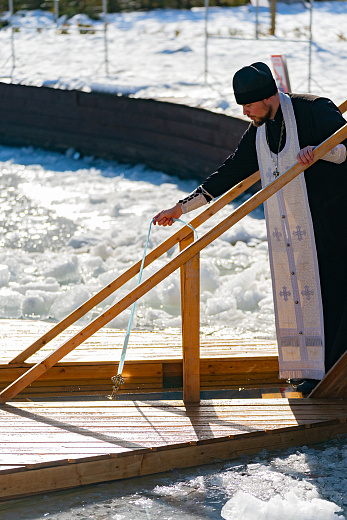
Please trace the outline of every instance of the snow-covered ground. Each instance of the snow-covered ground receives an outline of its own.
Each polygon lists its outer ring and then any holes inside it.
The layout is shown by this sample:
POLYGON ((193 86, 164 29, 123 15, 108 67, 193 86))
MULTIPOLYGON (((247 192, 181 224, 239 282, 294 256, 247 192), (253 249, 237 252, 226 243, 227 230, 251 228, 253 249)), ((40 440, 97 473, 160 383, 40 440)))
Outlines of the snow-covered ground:
MULTIPOLYGON (((52 13, 38 11, 17 13, 13 23, 20 29, 14 33, 15 67, 13 74, 13 82, 35 85, 45 85, 63 88, 91 89, 125 93, 141 97, 164 97, 189 98, 192 103, 212 109, 219 109, 231 114, 241 115, 240 109, 234 102, 230 79, 238 68, 255 61, 264 61, 271 65, 270 55, 286 54, 293 92, 305 92, 308 88, 309 43, 310 9, 303 3, 277 3, 276 36, 269 39, 270 17, 268 8, 259 8, 259 40, 255 42, 255 9, 251 4, 236 8, 210 8, 208 18, 208 33, 213 36, 232 37, 237 39, 208 39, 208 76, 205 84, 205 11, 201 7, 190 11, 166 10, 112 14, 107 15, 108 27, 107 31, 109 74, 105 73, 104 35, 102 21, 95 22, 80 14, 67 21, 62 16, 58 22, 60 30, 56 31, 52 13), (93 27, 95 33, 81 34, 83 25, 93 27), (281 39, 302 41, 281 41, 281 39)), ((312 20, 312 53, 311 92, 331 97, 337 103, 344 101, 347 57, 347 1, 314 2, 312 20)), ((12 74, 10 29, 0 30, 0 76, 12 74)))
MULTIPOLYGON (((131 167, 87 157, 80 159, 72 149, 63 155, 28 148, 18 149, 0 146, 0 246, 0 318, 59 320, 141 258, 151 217, 164 206, 169 206, 195 187, 194 181, 185 181, 139 166, 131 167)), ((47 85, 58 88, 96 89, 145 97, 180 98, 190 103, 240 116, 240 108, 234 103, 231 82, 232 75, 239 68, 259 59, 271 65, 270 54, 286 54, 293 92, 308 91, 308 43, 282 42, 277 38, 307 39, 310 11, 301 3, 287 5, 278 3, 277 36, 270 40, 210 39, 208 47, 208 83, 204 77, 204 10, 120 13, 108 16, 109 75, 105 74, 102 25, 76 16, 67 31, 56 31, 52 15, 40 11, 18 14, 15 21, 20 30, 14 33, 15 65, 12 81, 29 85, 47 85), (101 32, 81 34, 77 24, 90 24, 101 32)), ((125 520, 194 520, 225 518, 229 520, 342 520, 347 513, 346 492, 346 441, 341 439, 317 450, 305 448, 280 454, 264 454, 256 459, 168 475, 65 492, 41 500, 31 499, 0 506, 0 518, 76 520, 82 518, 125 520)), ((201 322, 203 331, 231 336, 269 338, 274 336, 273 309, 264 220, 259 209, 222 236, 201 254, 201 322)), ((311 90, 341 103, 346 97, 347 33, 347 1, 314 3, 311 90)), ((174 274, 138 302, 135 326, 144 329, 174 329, 180 326, 179 275, 174 274)), ((255 34, 255 12, 252 5, 238 8, 212 8, 209 14, 209 32, 214 35, 250 38, 255 34)), ((11 50, 10 31, 4 28, 0 33, 0 76, 11 75, 11 50)), ((83 320, 89 321, 137 283, 133 280, 83 320)), ((153 248, 171 233, 169 229, 155 228, 151 234, 149 247, 153 248)), ((260 8, 260 31, 265 39, 270 23, 269 11, 260 8)), ((175 249, 144 271, 146 276, 177 253, 175 249)), ((129 311, 112 321, 109 326, 124 328, 128 322, 129 311)), ((229 214, 233 205, 218 214, 218 219, 229 214)), ((206 224, 199 233, 211 226, 206 224)))

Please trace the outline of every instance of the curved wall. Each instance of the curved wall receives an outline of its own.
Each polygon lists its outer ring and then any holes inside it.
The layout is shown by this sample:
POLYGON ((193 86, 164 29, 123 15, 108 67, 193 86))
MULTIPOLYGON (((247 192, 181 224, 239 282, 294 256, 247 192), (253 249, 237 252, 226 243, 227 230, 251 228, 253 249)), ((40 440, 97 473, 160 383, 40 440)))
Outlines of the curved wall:
POLYGON ((90 93, 70 90, 65 90, 0 83, 0 143, 5 145, 24 146, 30 145, 63 152, 72 147, 84 155, 90 155, 133 164, 142 163, 152 168, 185 178, 196 178, 201 180, 216 169, 235 148, 248 124, 243 120, 197 108, 161 101, 131 98, 124 96, 94 92, 90 93))

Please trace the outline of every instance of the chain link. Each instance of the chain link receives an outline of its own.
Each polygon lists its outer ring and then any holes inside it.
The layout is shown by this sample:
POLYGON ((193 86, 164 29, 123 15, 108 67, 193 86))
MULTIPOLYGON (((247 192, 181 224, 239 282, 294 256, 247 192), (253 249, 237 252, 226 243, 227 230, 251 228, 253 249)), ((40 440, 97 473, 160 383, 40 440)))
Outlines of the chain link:
POLYGON ((118 374, 115 376, 111 377, 111 381, 113 382, 113 387, 111 395, 107 396, 109 400, 115 400, 116 398, 117 392, 120 386, 124 384, 125 382, 124 378, 120 375, 122 374, 118 374))

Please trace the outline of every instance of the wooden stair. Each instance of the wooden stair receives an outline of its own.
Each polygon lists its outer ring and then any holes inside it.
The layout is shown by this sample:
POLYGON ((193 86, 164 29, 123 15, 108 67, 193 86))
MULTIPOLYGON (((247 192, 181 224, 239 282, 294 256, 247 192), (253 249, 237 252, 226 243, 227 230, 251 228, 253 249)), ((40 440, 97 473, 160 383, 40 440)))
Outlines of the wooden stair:
MULTIPOLYGON (((19 395, 20 399, 30 397, 80 395, 105 395, 110 393, 112 388, 111 377, 116 374, 123 344, 125 332, 109 328, 103 328, 35 381, 19 395)), ((278 363, 277 346, 274 340, 261 340, 227 339, 201 335, 200 356, 200 390, 230 389, 263 387, 267 388, 284 386, 285 382, 278 379, 278 363)), ((158 332, 138 332, 134 331, 131 336, 123 373, 125 384, 120 388, 119 393, 155 392, 182 389, 183 369, 181 335, 158 332)), ((0 388, 4 388, 23 374, 43 356, 53 351, 55 346, 53 341, 23 363, 9 363, 25 346, 50 329, 51 324, 43 322, 16 320, 1 320, 0 324, 2 348, 0 362, 0 388)), ((68 336, 77 332, 78 327, 72 327, 61 334, 60 340, 66 340, 68 336)))

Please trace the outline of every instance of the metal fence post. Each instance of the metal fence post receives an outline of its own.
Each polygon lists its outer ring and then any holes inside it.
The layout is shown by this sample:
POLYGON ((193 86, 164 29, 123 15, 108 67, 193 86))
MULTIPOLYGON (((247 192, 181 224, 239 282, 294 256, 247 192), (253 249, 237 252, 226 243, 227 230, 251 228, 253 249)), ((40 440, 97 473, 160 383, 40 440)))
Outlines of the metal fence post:
POLYGON ((13 19, 14 13, 13 0, 9 0, 10 21, 11 31, 11 51, 12 63, 11 78, 11 82, 12 82, 14 70, 15 68, 15 55, 14 38, 14 34, 13 19))
POLYGON ((208 71, 208 18, 209 0, 205 0, 205 57, 204 72, 204 76, 205 84, 207 83, 208 71))
POLYGON ((105 66, 105 70, 107 76, 109 73, 108 49, 107 32, 107 0, 102 0, 103 11, 104 23, 104 46, 105 66))
POLYGON ((310 0, 310 28, 309 47, 309 55, 308 74, 308 92, 311 92, 311 79, 312 69, 311 71, 312 63, 312 29, 313 9, 313 0, 310 0))
POLYGON ((57 25, 59 16, 59 0, 54 0, 54 20, 56 25, 57 25))

